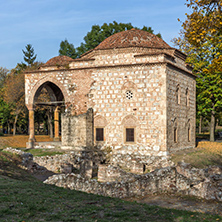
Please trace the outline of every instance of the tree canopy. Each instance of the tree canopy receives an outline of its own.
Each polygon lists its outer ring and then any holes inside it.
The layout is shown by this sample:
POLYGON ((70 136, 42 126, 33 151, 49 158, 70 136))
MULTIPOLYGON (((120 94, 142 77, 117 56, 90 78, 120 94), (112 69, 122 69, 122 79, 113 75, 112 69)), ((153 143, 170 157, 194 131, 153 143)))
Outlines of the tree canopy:
POLYGON ((210 135, 210 140, 214 142, 215 124, 215 119, 222 107, 222 40, 222 10, 222 2, 219 0, 187 0, 187 7, 193 11, 190 15, 186 14, 187 18, 182 24, 183 29, 180 34, 180 37, 173 40, 180 48, 182 50, 189 55, 187 61, 187 62, 193 66, 193 70, 197 77, 197 114, 201 116, 206 115, 204 116, 210 115, 211 126, 210 135))
MULTIPOLYGON (((76 48, 66 40, 62 41, 60 44, 59 55, 66 55, 72 58, 76 58, 79 57, 86 52, 90 50, 95 48, 97 46, 104 40, 108 37, 116 33, 134 28, 137 29, 141 29, 136 27, 135 27, 130 23, 118 23, 114 20, 113 23, 108 23, 110 24, 104 23, 102 26, 98 25, 93 25, 90 32, 88 32, 86 36, 83 38, 84 40, 79 47, 76 48)), ((146 31, 150 33, 154 33, 154 31, 151 27, 143 26, 142 30, 146 31)), ((161 38, 161 34, 159 33, 156 35, 161 38)))
POLYGON ((67 39, 66 38, 63 42, 62 40, 60 44, 59 55, 65 55, 70 57, 74 59, 77 57, 77 54, 73 44, 69 43, 67 39))

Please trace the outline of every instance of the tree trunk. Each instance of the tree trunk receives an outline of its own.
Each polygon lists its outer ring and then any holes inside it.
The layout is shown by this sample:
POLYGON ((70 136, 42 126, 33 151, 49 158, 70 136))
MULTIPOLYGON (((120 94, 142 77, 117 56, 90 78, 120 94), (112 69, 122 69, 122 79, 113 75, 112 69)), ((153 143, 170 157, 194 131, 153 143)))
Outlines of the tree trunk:
POLYGON ((16 114, 15 119, 13 125, 13 136, 15 136, 16 132, 16 125, 18 117, 18 114, 16 114))
POLYGON ((215 141, 215 122, 216 124, 215 119, 215 108, 213 105, 213 110, 211 111, 211 115, 210 130, 210 141, 213 142, 215 141))
POLYGON ((202 116, 200 116, 199 125, 199 134, 203 133, 202 132, 202 116))
POLYGON ((7 126, 8 124, 8 134, 10 134, 10 123, 8 121, 7 126))

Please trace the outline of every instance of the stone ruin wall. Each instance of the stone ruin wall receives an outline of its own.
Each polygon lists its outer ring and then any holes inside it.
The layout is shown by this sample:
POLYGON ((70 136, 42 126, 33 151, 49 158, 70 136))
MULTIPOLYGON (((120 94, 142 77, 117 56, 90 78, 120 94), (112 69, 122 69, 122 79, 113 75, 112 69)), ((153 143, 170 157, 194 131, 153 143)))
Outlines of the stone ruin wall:
POLYGON ((100 195, 118 198, 126 198, 138 196, 146 196, 152 194, 168 193, 173 194, 178 193, 176 194, 194 196, 208 200, 222 201, 222 187, 221 183, 222 179, 222 169, 218 167, 211 167, 207 169, 197 169, 193 168, 188 164, 183 163, 176 166, 159 169, 143 175, 127 174, 123 174, 122 171, 110 166, 102 169, 102 178, 108 178, 99 183, 96 179, 88 179, 72 173, 70 174, 65 174, 55 175, 47 179, 44 183, 81 191, 100 195), (115 181, 111 180, 115 178, 115 181))
POLYGON ((76 150, 77 149, 80 148, 91 149, 94 145, 93 123, 93 110, 89 109, 86 113, 74 116, 69 114, 70 113, 63 113, 61 117, 62 135, 62 149, 69 149, 67 148, 73 149, 74 146, 76 150))
POLYGON ((104 156, 95 153, 83 152, 74 152, 69 154, 43 157, 34 157, 30 154, 19 150, 8 148, 4 151, 15 153, 23 158, 20 167, 21 167, 35 173, 41 172, 44 174, 47 168, 51 171, 57 169, 57 174, 59 165, 62 174, 53 175, 43 182, 45 183, 72 189, 79 190, 84 192, 113 197, 122 198, 138 196, 145 196, 150 194, 163 193, 178 193, 178 194, 194 196, 210 200, 222 201, 222 168, 217 166, 211 166, 206 169, 201 169, 193 168, 190 164, 182 163, 178 163, 177 165, 167 166, 163 168, 157 169, 149 173, 135 174, 125 171, 117 166, 107 165, 100 165, 99 163, 104 160, 104 156), (95 179, 91 179, 93 175, 93 167, 96 165, 87 161, 94 160, 94 163, 98 164, 98 181, 95 179))

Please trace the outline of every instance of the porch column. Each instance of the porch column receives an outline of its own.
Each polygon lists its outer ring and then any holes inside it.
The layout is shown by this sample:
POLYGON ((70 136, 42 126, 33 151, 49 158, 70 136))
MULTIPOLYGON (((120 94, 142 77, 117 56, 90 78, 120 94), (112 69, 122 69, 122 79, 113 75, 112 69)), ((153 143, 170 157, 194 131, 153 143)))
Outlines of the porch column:
POLYGON ((28 143, 27 148, 34 148, 34 143, 36 140, 35 141, 35 136, 34 121, 34 109, 32 108, 30 109, 29 110, 29 139, 28 143))
POLYGON ((54 112, 54 141, 59 141, 60 140, 59 137, 59 107, 57 106, 54 112))

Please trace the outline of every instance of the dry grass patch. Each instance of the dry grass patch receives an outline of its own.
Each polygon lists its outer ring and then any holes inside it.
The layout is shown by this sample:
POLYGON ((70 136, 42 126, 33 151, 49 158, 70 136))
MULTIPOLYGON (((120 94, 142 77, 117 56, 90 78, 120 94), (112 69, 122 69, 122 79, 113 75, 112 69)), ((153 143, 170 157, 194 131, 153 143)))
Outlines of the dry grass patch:
MULTIPOLYGON (((10 135, 6 135, 2 137, 0 137, 0 148, 11 147, 22 148, 26 147, 26 142, 28 142, 29 136, 27 135, 16 135, 14 136, 10 135)), ((35 137, 37 142, 40 142, 53 141, 53 138, 51 138, 47 135, 36 135, 35 137)))
POLYGON ((203 150, 207 153, 212 154, 218 154, 222 155, 222 143, 214 142, 204 141, 202 141, 198 143, 197 149, 203 150))
POLYGON ((205 141, 201 141, 195 149, 190 149, 182 151, 177 152, 172 155, 172 161, 175 163, 182 161, 189 163, 193 166, 199 168, 206 168, 210 166, 211 165, 222 165, 222 143, 205 141))

